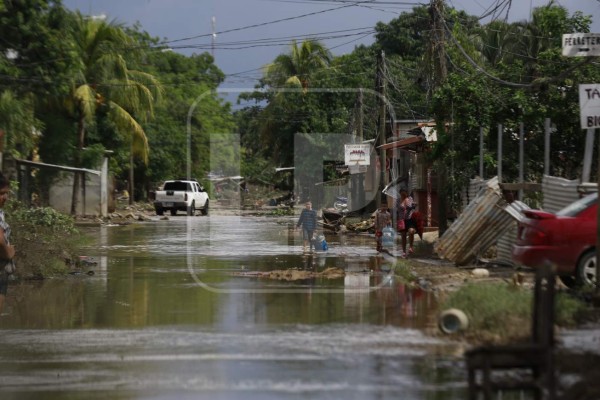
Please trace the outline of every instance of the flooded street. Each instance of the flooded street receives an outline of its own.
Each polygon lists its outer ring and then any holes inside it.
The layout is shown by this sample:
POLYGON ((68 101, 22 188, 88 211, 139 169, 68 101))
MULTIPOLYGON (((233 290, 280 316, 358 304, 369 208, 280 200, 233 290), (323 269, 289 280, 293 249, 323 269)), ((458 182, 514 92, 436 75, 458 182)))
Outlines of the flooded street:
POLYGON ((459 345, 425 335, 424 330, 434 328, 437 303, 433 293, 408 289, 389 274, 390 260, 376 256, 373 237, 327 237, 329 251, 303 256, 300 232, 293 229, 296 219, 212 215, 208 217, 173 216, 168 220, 122 226, 107 226, 81 229, 94 240, 85 251, 93 262, 78 276, 10 286, 5 312, 0 319, 0 391, 2 399, 21 398, 42 399, 187 399, 454 399, 466 397, 466 382, 463 364, 455 357, 459 345), (270 280, 245 273, 293 268, 319 272, 329 267, 344 268, 347 276, 336 279, 318 278, 292 282, 270 280))

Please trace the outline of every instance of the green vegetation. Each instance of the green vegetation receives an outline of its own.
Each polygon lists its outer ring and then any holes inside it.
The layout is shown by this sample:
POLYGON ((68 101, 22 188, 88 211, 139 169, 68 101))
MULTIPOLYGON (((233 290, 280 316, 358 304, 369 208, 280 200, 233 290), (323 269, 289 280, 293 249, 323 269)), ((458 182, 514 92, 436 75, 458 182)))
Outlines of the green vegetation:
MULTIPOLYGON (((456 308, 462 310, 469 317, 469 327, 464 336, 482 341, 501 342, 512 340, 520 340, 530 336, 533 291, 502 283, 467 284, 455 292, 451 293, 441 306, 440 309, 456 308)), ((583 303, 559 291, 556 297, 556 324, 560 326, 573 326, 586 307, 583 303)))
POLYGON ((11 239, 17 250, 16 256, 17 276, 24 279, 38 279, 63 275, 70 271, 72 266, 76 265, 78 247, 82 246, 85 240, 79 233, 75 227, 73 218, 49 208, 37 208, 29 209, 23 207, 22 203, 15 201, 11 201, 6 208, 7 218, 12 230, 11 239))
POLYGON ((410 263, 406 260, 398 260, 393 266, 395 276, 399 277, 402 281, 412 285, 416 280, 416 276, 411 267, 410 263))
MULTIPOLYGON (((484 127, 486 177, 496 173, 497 124, 505 127, 503 179, 507 182, 517 180, 518 134, 522 122, 527 136, 526 181, 538 181, 543 171, 543 119, 550 118, 557 128, 552 138, 554 175, 572 178, 579 174, 584 146, 578 119, 578 84, 600 81, 600 71, 592 62, 561 56, 561 34, 590 31, 591 18, 577 13, 571 15, 554 1, 533 11, 530 23, 495 21, 482 25, 478 18, 446 6, 445 1, 437 0, 426 6, 418 6, 388 22, 375 25, 375 44, 357 46, 351 53, 335 56, 319 40, 291 41, 289 49, 265 65, 256 91, 239 95, 240 109, 235 111, 216 91, 226 78, 209 53, 186 55, 178 54, 138 25, 130 26, 93 19, 65 9, 59 1, 33 0, 26 2, 0 2, 0 76, 0 128, 5 132, 4 155, 95 169, 105 149, 113 151, 110 168, 117 178, 117 190, 133 184, 133 200, 145 200, 147 192, 164 180, 188 173, 202 181, 209 171, 230 175, 242 174, 249 182, 289 186, 273 168, 292 165, 306 173, 305 180, 334 179, 328 171, 323 177, 323 161, 341 159, 340 143, 348 142, 348 137, 379 138, 381 127, 379 94, 385 86, 387 118, 436 120, 439 138, 429 154, 441 173, 449 171, 445 195, 458 208, 458 194, 479 166, 479 128, 484 127), (338 143, 332 139, 333 134, 345 138, 338 143)), ((44 205, 54 176, 44 171, 30 178, 44 205)))

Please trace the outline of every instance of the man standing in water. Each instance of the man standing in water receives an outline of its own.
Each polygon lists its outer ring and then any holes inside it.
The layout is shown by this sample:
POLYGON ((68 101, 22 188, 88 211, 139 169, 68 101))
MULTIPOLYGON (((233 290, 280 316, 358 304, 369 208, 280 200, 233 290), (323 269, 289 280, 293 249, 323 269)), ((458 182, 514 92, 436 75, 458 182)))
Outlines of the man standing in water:
POLYGON ((0 315, 3 309, 8 286, 8 278, 9 274, 14 272, 14 267, 13 258, 15 254, 15 247, 9 244, 10 228, 8 224, 6 223, 4 213, 4 207, 10 190, 9 186, 9 182, 4 175, 0 172, 0 315))
POLYGON ((302 224, 303 230, 303 252, 307 252, 307 245, 309 245, 309 250, 313 251, 312 250, 314 245, 313 236, 315 230, 317 225, 317 218, 316 211, 312 210, 312 204, 309 200, 305 205, 305 209, 303 209, 301 213, 296 227, 299 228, 302 224))

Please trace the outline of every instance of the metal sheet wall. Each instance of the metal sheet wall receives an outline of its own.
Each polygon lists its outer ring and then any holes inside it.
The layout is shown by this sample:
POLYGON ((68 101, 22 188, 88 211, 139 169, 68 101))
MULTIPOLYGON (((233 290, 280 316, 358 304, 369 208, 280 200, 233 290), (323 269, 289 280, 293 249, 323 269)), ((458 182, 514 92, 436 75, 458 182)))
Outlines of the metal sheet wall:
POLYGON ((505 211, 514 219, 505 233, 499 236, 496 244, 497 248, 497 252, 495 261, 505 264, 514 264, 512 260, 512 248, 517 238, 518 226, 517 222, 524 218, 522 211, 524 210, 531 209, 526 204, 519 201, 515 201, 506 207, 505 211))
MULTIPOLYGON (((467 190, 463 191, 463 211, 458 218, 435 244, 434 249, 440 257, 454 262, 459 265, 467 263, 483 253, 492 245, 497 244, 497 261, 512 264, 512 246, 516 242, 517 228, 517 222, 523 218, 522 211, 530 208, 525 204, 517 200, 508 206, 504 200, 496 177, 486 181, 479 179, 472 179, 467 190)), ((568 180, 563 178, 544 175, 542 183, 543 197, 543 210, 551 212, 556 212, 579 198, 578 188, 580 184, 579 180, 568 180)))
POLYGON ((439 256, 460 265, 464 265, 483 253, 514 223, 513 217, 508 213, 504 211, 507 205, 500 190, 497 177, 485 182, 475 199, 469 203, 460 216, 448 229, 436 243, 433 248, 439 256))
POLYGON ((470 179, 469 184, 467 189, 463 191, 462 196, 462 209, 465 210, 468 204, 476 198, 479 192, 485 185, 486 181, 480 178, 476 178, 474 179, 470 179))
POLYGON ((578 187, 580 184, 579 180, 568 180, 563 178, 545 175, 544 176, 542 181, 543 201, 542 208, 546 211, 554 213, 558 211, 579 198, 578 187))

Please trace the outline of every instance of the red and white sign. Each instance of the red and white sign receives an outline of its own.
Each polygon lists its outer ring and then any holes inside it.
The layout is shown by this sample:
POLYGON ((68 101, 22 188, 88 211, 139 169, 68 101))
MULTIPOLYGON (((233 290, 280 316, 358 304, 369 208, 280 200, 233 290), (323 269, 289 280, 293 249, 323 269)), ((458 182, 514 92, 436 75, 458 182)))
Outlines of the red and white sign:
POLYGON ((345 164, 349 166, 354 165, 370 165, 370 157, 371 149, 369 144, 345 144, 345 164))

